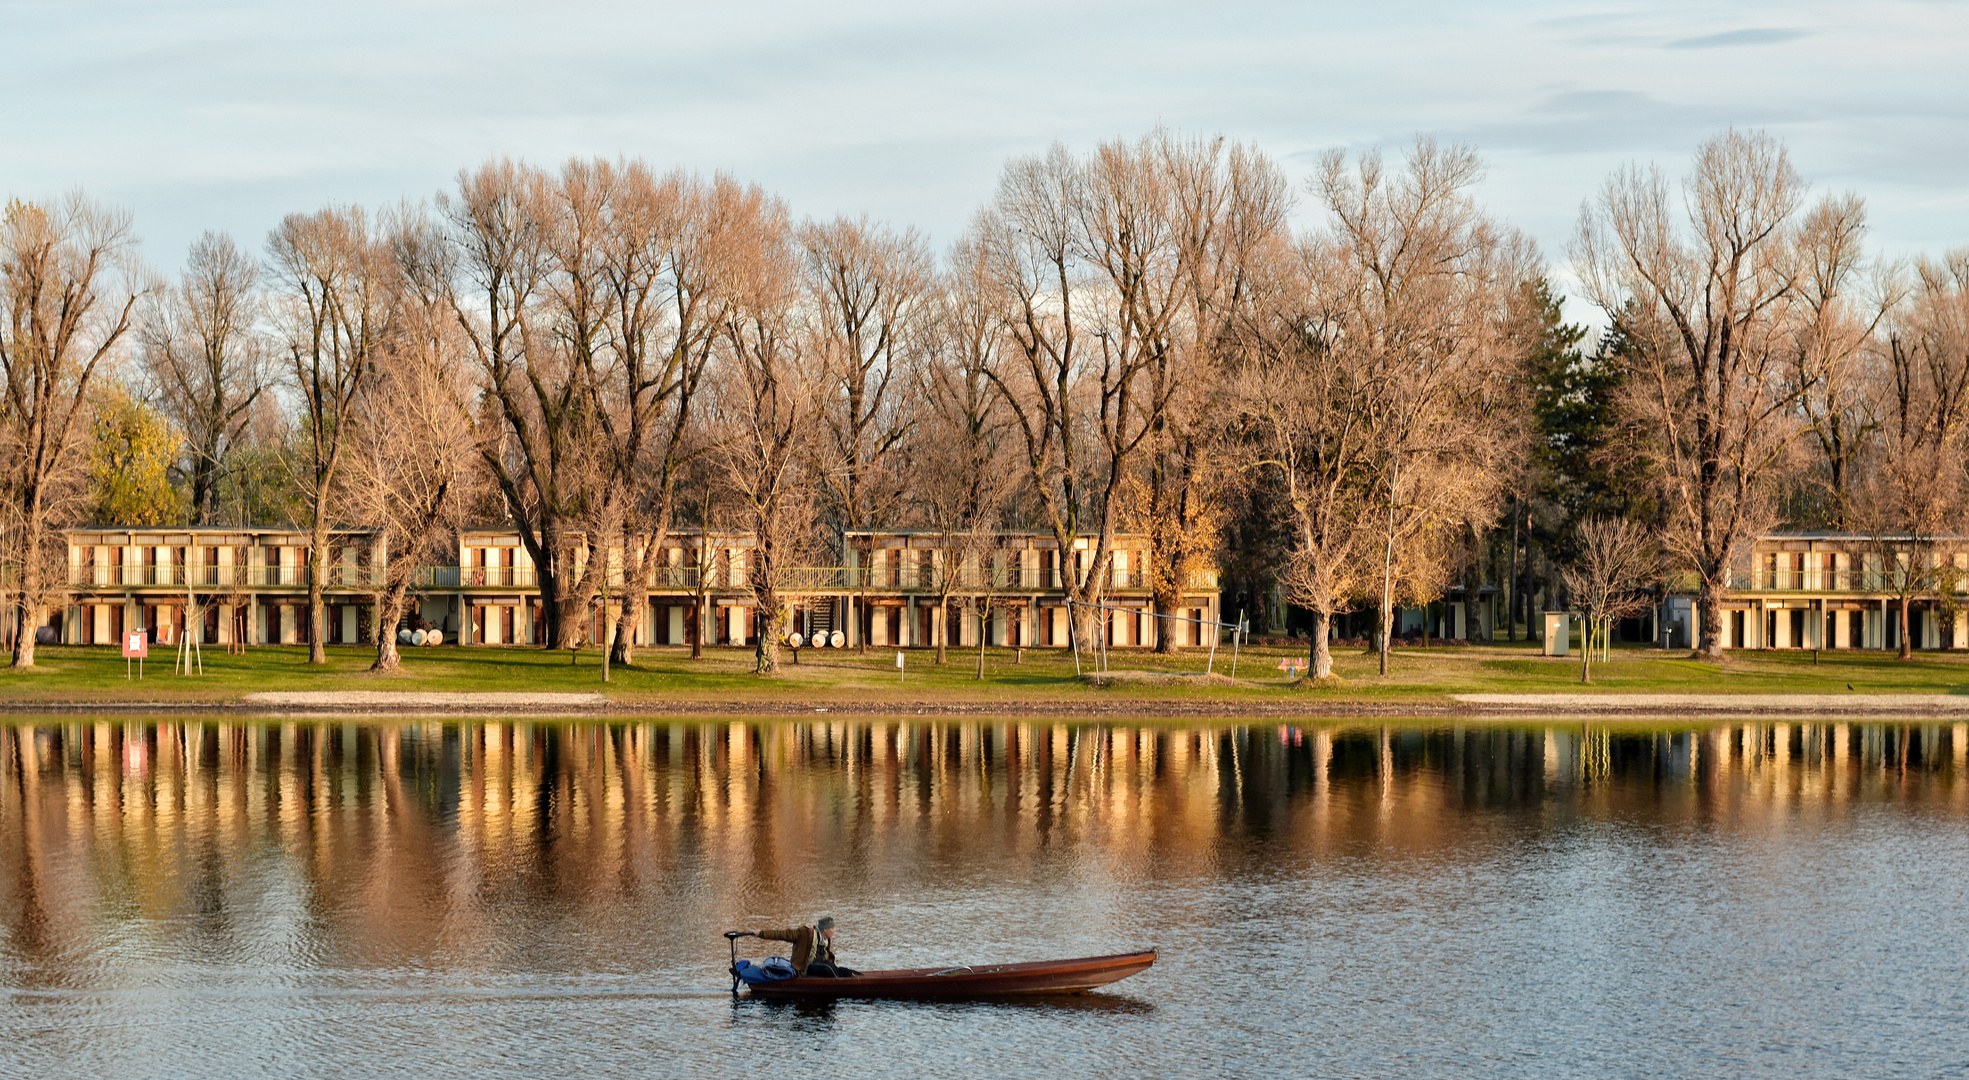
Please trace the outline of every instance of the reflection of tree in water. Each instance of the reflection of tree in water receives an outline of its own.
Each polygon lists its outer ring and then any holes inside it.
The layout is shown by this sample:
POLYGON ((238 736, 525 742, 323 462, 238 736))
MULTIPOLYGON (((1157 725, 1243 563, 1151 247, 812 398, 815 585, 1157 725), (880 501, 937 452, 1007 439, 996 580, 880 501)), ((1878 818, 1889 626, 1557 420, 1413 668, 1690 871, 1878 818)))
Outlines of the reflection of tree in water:
POLYGON ((1039 881, 1095 872, 1121 882, 1191 877, 1354 854, 1421 852, 1472 858, 1500 840, 1499 821, 1538 831, 1598 817, 1735 826, 1862 801, 1932 801, 1961 812, 1969 783, 1964 725, 1753 724, 1701 727, 1473 723, 1422 728, 1362 724, 1169 727, 1033 722, 836 721, 813 723, 78 723, 0 728, 0 911, 10 955, 49 976, 100 921, 166 918, 192 955, 225 958, 301 927, 360 962, 422 956, 481 955, 486 963, 523 962, 543 920, 578 919, 628 935, 688 934, 739 916, 779 915, 817 895, 912 895, 954 880, 1039 881), (240 870, 273 852, 268 873, 240 870))

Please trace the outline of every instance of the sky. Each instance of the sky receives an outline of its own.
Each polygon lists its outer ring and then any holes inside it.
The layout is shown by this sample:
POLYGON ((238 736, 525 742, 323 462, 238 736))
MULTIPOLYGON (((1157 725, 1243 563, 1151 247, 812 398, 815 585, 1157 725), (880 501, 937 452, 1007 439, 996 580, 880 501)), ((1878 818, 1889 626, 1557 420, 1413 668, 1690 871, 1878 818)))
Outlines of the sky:
POLYGON ((340 201, 375 205, 433 197, 465 167, 502 155, 552 166, 572 155, 640 156, 658 167, 728 172, 781 194, 800 216, 864 215, 920 229, 939 247, 956 238, 1011 157, 1141 135, 1158 125, 1244 141, 1276 158, 1297 181, 1327 148, 1395 151, 1421 134, 1473 144, 1488 164, 1480 196, 1492 212, 1534 235, 1559 274, 1580 206, 1622 163, 1654 163, 1679 178, 1699 141, 1728 126, 1765 129, 1785 140, 1816 192, 1855 190, 1868 199, 1876 248, 1895 257, 1969 246, 1969 1, 1746 4, 1108 2, 936 3, 838 0, 834 3, 364 0, 309 4, 212 0, 0 0, 0 192, 41 199, 75 189, 132 211, 148 264, 171 273, 200 232, 220 229, 257 248, 282 215, 340 201))

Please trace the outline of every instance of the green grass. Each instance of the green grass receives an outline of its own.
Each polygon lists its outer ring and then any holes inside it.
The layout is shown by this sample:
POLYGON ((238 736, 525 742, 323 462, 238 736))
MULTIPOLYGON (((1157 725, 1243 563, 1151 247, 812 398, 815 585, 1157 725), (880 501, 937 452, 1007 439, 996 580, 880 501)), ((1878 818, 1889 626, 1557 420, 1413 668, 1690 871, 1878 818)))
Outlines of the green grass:
MULTIPOLYGON (((255 690, 605 691, 621 703, 712 702, 735 704, 795 701, 820 705, 863 702, 1054 703, 1125 700, 1253 703, 1323 699, 1338 703, 1432 703, 1465 692, 1848 693, 1955 693, 1969 690, 1969 653, 1922 653, 1910 662, 1873 652, 1807 653, 1733 653, 1719 665, 1647 649, 1617 649, 1611 662, 1594 664, 1594 684, 1580 687, 1577 660, 1541 658, 1529 645, 1498 645, 1397 650, 1388 677, 1377 676, 1374 656, 1352 648, 1335 654, 1338 683, 1317 687, 1288 684, 1275 668, 1280 657, 1303 655, 1300 650, 1259 646, 1242 652, 1236 684, 1090 686, 1075 677, 1071 653, 1033 649, 1016 665, 1009 650, 988 651, 985 681, 976 680, 976 651, 953 650, 941 667, 930 650, 909 650, 906 680, 898 680, 891 649, 805 651, 797 666, 783 653, 784 673, 771 679, 753 676, 750 650, 711 648, 696 662, 681 648, 642 649, 635 667, 614 669, 612 682, 603 687, 599 652, 586 650, 570 665, 568 652, 521 648, 405 648, 401 673, 379 677, 365 671, 373 654, 366 648, 330 648, 327 667, 310 667, 303 647, 255 647, 242 656, 207 650, 203 677, 174 676, 168 648, 152 656, 144 681, 126 681, 124 660, 110 647, 43 647, 33 671, 0 670, 0 697, 12 702, 225 701, 255 690)), ((1192 650, 1168 658, 1133 650, 1114 650, 1109 665, 1117 671, 1202 672, 1206 654, 1192 650)), ((1231 655, 1220 649, 1216 670, 1227 673, 1231 655)))

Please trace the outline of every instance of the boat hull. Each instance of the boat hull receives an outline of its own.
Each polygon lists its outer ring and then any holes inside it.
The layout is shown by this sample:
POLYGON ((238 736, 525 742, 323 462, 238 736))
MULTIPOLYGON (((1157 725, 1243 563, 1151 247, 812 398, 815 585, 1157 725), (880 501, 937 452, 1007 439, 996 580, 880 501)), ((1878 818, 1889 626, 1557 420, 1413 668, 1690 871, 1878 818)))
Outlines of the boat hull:
POLYGON ((775 998, 968 998, 1079 994, 1147 970, 1157 958, 1154 949, 1139 952, 1065 960, 955 968, 925 968, 867 972, 847 978, 819 978, 799 977, 750 986, 752 996, 775 998))

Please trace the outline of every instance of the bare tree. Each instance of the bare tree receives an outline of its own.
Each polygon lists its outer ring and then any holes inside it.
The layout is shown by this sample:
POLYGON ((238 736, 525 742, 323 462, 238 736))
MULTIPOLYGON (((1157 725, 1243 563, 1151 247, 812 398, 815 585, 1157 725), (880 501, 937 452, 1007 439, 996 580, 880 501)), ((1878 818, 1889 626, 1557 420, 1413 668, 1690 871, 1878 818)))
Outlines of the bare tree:
POLYGON ((1364 357, 1359 351, 1334 348, 1325 331, 1327 314, 1301 308, 1313 293, 1287 288, 1272 300, 1279 321, 1256 336, 1263 348, 1239 376, 1240 406, 1254 453, 1249 466, 1271 473, 1281 496, 1275 509, 1291 536, 1277 577, 1288 601, 1306 608, 1312 616, 1309 671, 1314 680, 1332 677, 1331 628, 1334 617, 1368 590, 1367 546, 1373 541, 1373 517, 1366 496, 1372 474, 1371 430, 1359 401, 1373 374, 1355 369, 1364 357))
POLYGON ((1230 375, 1239 356, 1250 347, 1257 276, 1268 272, 1288 243, 1289 188, 1275 164, 1244 146, 1225 146, 1221 138, 1185 140, 1158 131, 1148 142, 1149 166, 1165 176, 1181 305, 1168 326, 1169 338, 1149 350, 1148 397, 1165 402, 1145 448, 1146 465, 1130 504, 1149 541, 1147 580, 1158 621, 1157 652, 1174 652, 1177 638, 1165 630, 1197 576, 1215 562, 1224 523, 1225 489, 1241 475, 1231 454, 1234 430, 1230 375))
POLYGON ((300 399, 302 430, 299 482, 306 498, 311 535, 308 592, 310 664, 325 664, 326 609, 324 589, 333 561, 330 542, 336 486, 340 482, 350 423, 359 393, 372 374, 378 344, 385 335, 396 285, 396 270, 386 243, 372 234, 368 216, 356 207, 333 207, 311 214, 289 215, 269 237, 268 246, 278 283, 277 312, 288 360, 286 375, 300 399))
POLYGON ((925 414, 909 435, 910 482, 906 490, 913 500, 913 516, 932 531, 938 544, 932 571, 938 611, 933 631, 937 664, 945 664, 955 596, 973 585, 966 567, 978 567, 1002 534, 1008 504, 1022 475, 1010 452, 1013 440, 1007 408, 991 379, 999 360, 1001 339, 985 255, 974 242, 961 241, 953 247, 938 301, 928 356, 917 372, 925 414))
POLYGON ((139 328, 143 357, 163 411, 183 430, 188 460, 184 466, 193 525, 212 523, 219 512, 219 489, 253 418, 253 409, 269 382, 270 353, 260 331, 259 265, 226 234, 208 232, 193 243, 179 283, 156 294, 139 328))
POLYGON ((1499 462, 1513 454, 1512 426, 1501 422, 1521 402, 1509 371, 1507 338, 1512 297, 1536 272, 1534 254, 1526 240, 1495 225, 1478 209, 1470 195, 1482 165, 1472 150, 1419 140, 1406 155, 1401 172, 1390 175, 1375 154, 1350 165, 1343 153, 1328 153, 1310 185, 1329 217, 1326 230, 1311 239, 1310 280, 1327 323, 1318 331, 1326 349, 1358 355, 1343 363, 1366 376, 1353 408, 1360 409, 1372 457, 1370 498, 1381 557, 1379 648, 1381 673, 1386 675, 1397 598, 1428 604, 1447 581, 1453 535, 1494 515, 1503 475, 1499 462))
POLYGON ((800 460, 800 439, 816 408, 801 349, 803 331, 796 306, 798 265, 784 206, 755 189, 748 192, 749 212, 728 222, 728 236, 743 255, 737 261, 738 288, 721 328, 723 355, 713 409, 724 481, 740 503, 754 541, 744 572, 757 612, 755 673, 776 674, 780 639, 788 632, 790 573, 805 553, 814 519, 809 479, 800 460))
MULTIPOLYGON (((917 411, 911 397, 929 318, 927 296, 933 277, 932 258, 915 231, 896 233, 864 220, 837 219, 826 223, 810 223, 799 229, 807 307, 813 312, 813 362, 822 373, 817 404, 816 469, 826 496, 826 512, 843 566, 858 560, 865 568, 856 578, 857 591, 865 595, 871 549, 850 553, 848 538, 891 518, 901 504, 905 475, 900 454, 917 411)), ((861 649, 867 648, 867 633, 856 634, 861 649)))
POLYGON ((1953 553, 1937 549, 1941 535, 1954 531, 1969 498, 1969 348, 1969 254, 1958 253, 1946 263, 1921 262, 1910 303, 1896 317, 1879 349, 1880 375, 1871 424, 1875 432, 1848 512, 1850 520, 1867 535, 1884 577, 1877 584, 1897 599, 1900 658, 1911 659, 1910 608, 1915 596, 1937 589, 1953 570, 1953 553))
POLYGON ((1132 473, 1174 387, 1151 385, 1148 377, 1155 351, 1169 341, 1169 326, 1180 310, 1182 282, 1164 178, 1150 165, 1150 147, 1110 144, 1083 163, 1058 145, 1045 156, 1016 160, 1007 167, 994 200, 979 220, 975 241, 987 252, 1005 336, 1007 362, 990 375, 1006 398, 1024 446, 1025 473, 1060 553, 1062 588, 1075 611, 1074 634, 1086 641, 1095 629, 1094 611, 1110 585, 1114 546, 1132 473), (1093 541, 1083 561, 1078 542, 1093 541))
POLYGON ((1576 528, 1576 559, 1560 573, 1573 604, 1581 613, 1586 632, 1581 651, 1581 683, 1590 683, 1590 668, 1596 642, 1608 640, 1613 622, 1648 611, 1652 602, 1649 590, 1656 582, 1660 566, 1658 545, 1642 526, 1622 517, 1583 520, 1576 528))
MULTIPOLYGON (((709 608, 722 563, 729 583, 731 560, 722 554, 721 536, 738 532, 730 527, 732 501, 723 484, 723 461, 711 454, 697 455, 685 464, 679 492, 679 511, 696 526, 695 546, 684 548, 681 554, 687 568, 693 571, 689 578, 694 603, 685 628, 689 638, 691 660, 702 660, 705 633, 704 614, 709 608)), ((720 433, 714 427, 708 434, 713 438, 720 433)))
POLYGON ((600 483, 592 395, 577 360, 597 344, 604 318, 599 265, 601 239, 592 220, 593 206, 540 172, 503 159, 460 174, 457 195, 439 200, 450 223, 455 264, 453 308, 470 341, 481 381, 478 446, 534 568, 544 618, 536 638, 544 648, 567 648, 579 641, 588 588, 584 562, 573 558, 573 543, 600 483))
POLYGON ((0 333, 0 477, 4 477, 4 547, 16 584, 12 591, 13 668, 34 666, 38 609, 50 587, 49 570, 63 563, 60 527, 69 504, 62 494, 74 485, 90 390, 99 373, 112 361, 140 299, 121 273, 132 242, 129 217, 72 195, 53 205, 9 202, 0 218, 0 302, 6 314, 0 333))
POLYGON ((1597 200, 1583 209, 1573 257, 1588 296, 1605 310, 1634 348, 1635 379, 1628 409, 1637 426, 1637 450, 1656 457, 1671 513, 1664 546, 1698 578, 1698 654, 1721 657, 1721 608, 1729 568, 1740 547, 1771 521, 1774 471, 1798 431, 1798 387, 1790 378, 1787 306, 1794 298, 1801 271, 1793 225, 1804 191, 1782 145, 1767 135, 1730 130, 1703 143, 1683 190, 1688 229, 1678 229, 1668 184, 1657 169, 1625 168, 1611 177, 1597 200))
POLYGON ((1884 318, 1899 304, 1905 292, 1892 267, 1881 267, 1871 278, 1863 244, 1866 225, 1864 203, 1854 194, 1819 202, 1801 220, 1797 238, 1800 267, 1788 333, 1792 388, 1822 463, 1827 512, 1837 524, 1847 525, 1856 466, 1874 429, 1874 336, 1884 318), (1861 299, 1856 288, 1864 280, 1872 284, 1872 296, 1861 299))
POLYGON ((442 276, 445 241, 435 224, 414 211, 403 211, 390 222, 388 243, 395 260, 404 268, 396 318, 377 347, 375 375, 361 386, 349 424, 348 472, 339 503, 347 518, 376 527, 367 582, 373 595, 371 631, 377 652, 371 671, 386 672, 400 668, 396 634, 413 592, 430 568, 447 555, 464 511, 473 501, 472 396, 464 336, 453 315, 442 276))
POLYGON ((609 449, 610 481, 604 501, 615 507, 624 537, 623 582, 611 658, 619 664, 631 664, 633 635, 663 561, 674 514, 678 476, 701 447, 698 407, 720 327, 735 296, 724 223, 730 214, 743 214, 748 193, 724 176, 708 184, 680 173, 657 179, 637 162, 619 168, 612 218, 613 232, 602 273, 612 294, 614 325, 606 364, 594 379, 600 425, 609 449))

